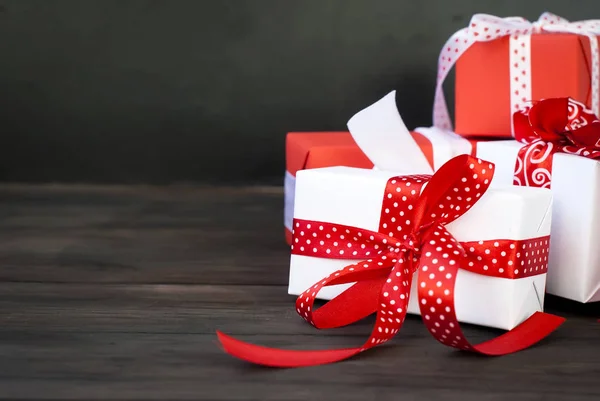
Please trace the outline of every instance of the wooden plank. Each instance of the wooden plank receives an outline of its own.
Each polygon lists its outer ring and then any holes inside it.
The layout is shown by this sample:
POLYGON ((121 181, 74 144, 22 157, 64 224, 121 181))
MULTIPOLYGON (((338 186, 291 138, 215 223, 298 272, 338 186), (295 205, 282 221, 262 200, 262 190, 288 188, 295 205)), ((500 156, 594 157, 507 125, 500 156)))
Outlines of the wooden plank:
MULTIPOLYGON (((223 354, 212 342, 212 336, 195 335, 136 333, 132 334, 114 333, 100 335, 91 333, 44 335, 0 332, 1 373, 0 378, 0 397, 7 399, 151 399, 254 400, 398 400, 542 400, 596 400, 600 394, 597 384, 597 357, 587 352, 578 343, 567 343, 568 348, 554 348, 555 354, 550 358, 546 352, 537 350, 498 359, 476 358, 443 350, 440 345, 415 341, 409 344, 386 347, 340 364, 292 370, 273 370, 248 365, 223 354)), ((337 338, 323 337, 312 344, 315 349, 341 345, 337 338)), ((269 341, 282 346, 306 340, 305 335, 282 341, 269 341)))
MULTIPOLYGON (((266 333, 287 335, 291 334, 322 335, 297 316, 294 305, 295 297, 287 294, 286 286, 199 285, 148 285, 41 283, 0 283, 0 303, 4 312, 0 316, 0 330, 7 328, 22 330, 41 328, 45 330, 128 332, 132 331, 199 334, 212 334, 216 329, 247 335, 266 333)), ((586 329, 567 335, 585 339, 600 335, 600 324, 596 324, 596 317, 600 316, 600 304, 583 305, 548 296, 546 304, 548 311, 573 320, 578 325, 585 325, 586 329)), ((365 336, 368 332, 373 320, 369 318, 362 322, 343 328, 327 331, 336 335, 365 336)), ((421 327, 419 318, 415 316, 416 327, 406 326, 402 332, 402 336, 426 336, 427 332, 421 327)), ((488 337, 499 332, 467 325, 470 334, 478 338, 488 337)))
POLYGON ((295 314, 294 297, 287 295, 287 288, 279 286, 242 286, 182 285, 126 285, 3 283, 0 287, 0 302, 5 312, 0 315, 0 330, 8 327, 19 330, 40 329, 47 331, 124 332, 150 332, 163 333, 214 334, 216 329, 236 331, 242 334, 261 333, 267 331, 275 334, 314 333, 313 329, 295 314))
MULTIPOLYGON (((600 337, 600 327, 593 318, 575 317, 550 339, 527 351, 499 358, 483 358, 451 350, 437 343, 429 336, 417 317, 409 318, 397 338, 390 344, 339 364, 295 370, 272 370, 247 365, 224 354, 215 343, 214 329, 219 329, 260 344, 295 349, 319 349, 357 345, 367 337, 370 321, 337 330, 318 331, 310 327, 295 315, 292 299, 285 294, 285 288, 272 286, 117 285, 0 283, 0 304, 4 312, 0 318, 0 398, 133 399, 279 400, 334 399, 346 400, 373 399, 394 400, 399 399, 486 400, 514 399, 519 400, 593 400, 599 397, 597 354, 593 352, 600 337)), ((467 326, 466 332, 474 341, 486 338, 496 332, 467 326)))
POLYGON ((52 186, 31 187, 3 186, 0 190, 0 262, 0 281, 147 283, 280 284, 287 283, 289 252, 283 236, 282 188, 209 188, 177 187, 155 188, 52 186))

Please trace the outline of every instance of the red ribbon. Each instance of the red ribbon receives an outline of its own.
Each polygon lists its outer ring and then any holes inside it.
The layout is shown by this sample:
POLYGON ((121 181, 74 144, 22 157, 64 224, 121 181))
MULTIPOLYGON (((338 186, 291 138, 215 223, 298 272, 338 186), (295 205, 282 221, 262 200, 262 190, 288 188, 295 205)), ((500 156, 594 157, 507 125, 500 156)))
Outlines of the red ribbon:
POLYGON ((445 225, 458 218, 473 206, 488 188, 494 172, 494 165, 464 154, 449 161, 432 176, 408 176, 390 178, 385 189, 378 232, 343 225, 295 219, 292 253, 323 258, 354 259, 360 262, 345 267, 324 278, 299 296, 296 302, 297 312, 308 322, 319 329, 345 326, 376 312, 376 323, 369 338, 362 346, 354 348, 314 351, 296 351, 268 348, 242 342, 217 331, 218 337, 225 351, 238 358, 257 364, 278 367, 297 367, 324 364, 343 360, 389 340, 399 331, 406 316, 413 275, 419 269, 418 290, 420 313, 429 332, 440 342, 449 346, 486 355, 503 355, 524 349, 543 339, 564 322, 563 318, 538 311, 516 328, 492 340, 476 345, 469 343, 460 328, 454 311, 454 285, 459 268, 490 276, 514 278, 544 273, 547 267, 548 237, 517 241, 504 239, 460 243, 446 230, 445 225), (356 283, 317 310, 312 309, 315 298, 323 286, 356 283))
POLYGON ((593 159, 600 159, 600 121, 585 105, 570 98, 553 98, 534 102, 532 106, 513 114, 515 139, 527 145, 520 149, 515 166, 514 185, 550 188, 551 183, 552 157, 554 153, 561 152, 585 157, 593 159))

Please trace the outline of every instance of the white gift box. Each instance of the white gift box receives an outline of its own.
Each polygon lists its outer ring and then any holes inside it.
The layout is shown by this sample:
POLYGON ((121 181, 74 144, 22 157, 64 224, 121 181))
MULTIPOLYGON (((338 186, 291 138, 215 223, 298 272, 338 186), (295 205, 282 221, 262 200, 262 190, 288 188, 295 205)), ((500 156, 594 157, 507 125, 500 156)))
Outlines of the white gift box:
MULTIPOLYGON (((378 231, 383 194, 388 179, 399 174, 391 172, 343 167, 331 167, 299 171, 297 175, 294 218, 328 222, 358 227, 373 231, 378 231)), ((552 195, 550 191, 538 188, 506 186, 489 189, 471 209, 446 227, 458 241, 471 241, 501 239, 522 240, 550 235, 551 221, 552 195)), ((546 274, 514 279, 490 277, 460 269, 456 279, 455 304, 457 318, 461 322, 508 330, 512 329, 536 312, 543 310, 546 274)), ((353 260, 327 259, 291 254, 288 294, 298 295, 334 271, 357 262, 353 260)), ((323 288, 316 298, 332 299, 352 284, 343 284, 323 288)), ((417 274, 414 279, 408 313, 420 315, 416 291, 417 274)))
MULTIPOLYGON (((551 189, 554 199, 553 216, 547 285, 547 293, 581 302, 591 302, 600 301, 600 215, 600 162, 583 157, 561 153, 553 154, 551 189)), ((477 156, 494 163, 496 167, 496 173, 492 181, 493 186, 512 185, 516 160, 520 148, 525 145, 514 140, 494 141, 478 145, 477 156)))

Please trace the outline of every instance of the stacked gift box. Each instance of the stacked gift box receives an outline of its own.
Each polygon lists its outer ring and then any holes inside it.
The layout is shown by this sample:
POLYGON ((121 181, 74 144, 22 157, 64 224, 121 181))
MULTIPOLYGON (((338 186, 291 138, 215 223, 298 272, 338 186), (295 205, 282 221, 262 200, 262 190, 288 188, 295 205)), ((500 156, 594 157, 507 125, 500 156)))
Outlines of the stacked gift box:
POLYGON ((286 141, 285 222, 286 237, 291 250, 289 293, 298 296, 296 308, 301 317, 317 328, 340 327, 376 312, 377 319, 369 340, 355 349, 302 352, 257 348, 220 334, 221 342, 229 353, 252 362, 276 366, 301 366, 339 361, 386 341, 399 331, 406 314, 419 314, 433 337, 447 346, 493 355, 511 353, 532 345, 555 330, 564 319, 543 312, 545 293, 584 303, 600 301, 600 253, 595 245, 600 242, 600 169, 600 58, 598 21, 570 22, 545 12, 535 24, 516 17, 502 18, 481 14, 475 15, 468 26, 450 37, 439 54, 432 127, 406 128, 395 102, 395 90, 348 119, 348 132, 324 133, 289 133, 286 141), (460 330, 460 322, 508 330, 498 338, 479 345, 469 344, 460 330), (444 100, 443 84, 451 69, 456 69, 454 127, 444 100), (315 298, 330 301, 316 310, 312 309, 315 298))

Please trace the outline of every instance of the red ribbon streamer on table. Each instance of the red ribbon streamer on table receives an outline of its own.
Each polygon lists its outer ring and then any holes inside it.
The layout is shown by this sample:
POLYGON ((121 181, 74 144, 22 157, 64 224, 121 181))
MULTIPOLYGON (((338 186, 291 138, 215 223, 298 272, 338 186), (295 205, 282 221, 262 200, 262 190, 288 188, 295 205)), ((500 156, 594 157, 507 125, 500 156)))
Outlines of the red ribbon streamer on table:
POLYGON ((552 157, 554 153, 561 152, 593 159, 600 159, 600 122, 597 116, 583 104, 570 98, 551 98, 532 103, 533 105, 515 113, 513 119, 516 140, 526 144, 519 152, 515 166, 514 185, 551 188, 552 157))
POLYGON ((296 301, 297 312, 308 322, 318 328, 331 328, 345 326, 376 312, 376 323, 368 340, 361 347, 331 350, 299 351, 268 348, 243 342, 219 332, 218 337, 226 353, 249 362, 275 367, 297 367, 333 363, 350 357, 391 339, 399 330, 406 316, 413 275, 419 269, 418 293, 420 312, 427 329, 440 342, 446 345, 487 355, 503 355, 524 349, 543 339, 564 322, 563 318, 538 311, 516 328, 492 340, 476 345, 469 343, 460 329, 454 310, 454 286, 459 267, 491 276, 518 277, 540 274, 546 271, 549 237, 536 238, 523 241, 497 240, 459 243, 444 227, 469 210, 486 191, 494 173, 494 165, 467 155, 461 155, 449 161, 432 176, 408 176, 391 178, 387 183, 382 203, 379 232, 331 223, 301 220, 294 220, 293 253, 324 258, 361 260, 331 274, 301 294, 296 301), (356 283, 315 311, 312 304, 322 287, 347 283, 356 283))

